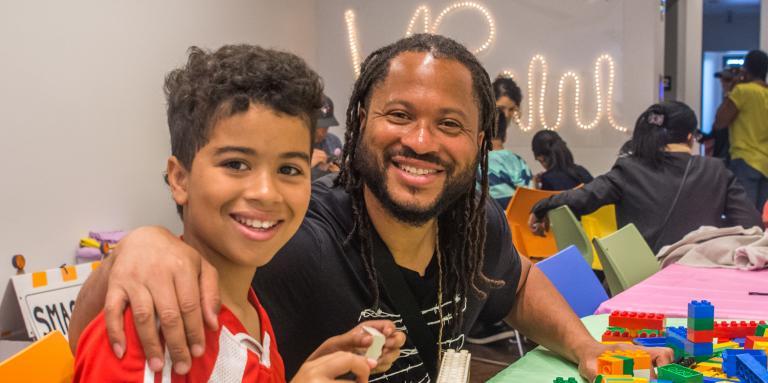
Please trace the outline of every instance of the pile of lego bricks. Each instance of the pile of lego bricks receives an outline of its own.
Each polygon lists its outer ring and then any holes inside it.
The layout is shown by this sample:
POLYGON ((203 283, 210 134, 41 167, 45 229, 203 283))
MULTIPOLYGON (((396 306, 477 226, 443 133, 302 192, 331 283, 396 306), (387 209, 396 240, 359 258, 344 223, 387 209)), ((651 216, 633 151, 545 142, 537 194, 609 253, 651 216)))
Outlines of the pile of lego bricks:
MULTIPOLYGON (((657 380, 650 379, 651 362, 649 353, 641 350, 619 350, 606 352, 597 359, 598 372, 597 383, 625 382, 646 383, 650 382, 689 383, 724 382, 768 383, 768 325, 763 321, 724 321, 718 322, 714 320, 714 308, 709 301, 691 301, 688 306, 687 327, 666 327, 666 319, 663 314, 616 311, 609 315, 609 326, 601 339, 605 344, 632 343, 648 347, 670 347, 674 351, 676 363, 656 368, 657 380)), ((558 378, 554 383, 575 383, 579 381, 574 378, 558 378)))

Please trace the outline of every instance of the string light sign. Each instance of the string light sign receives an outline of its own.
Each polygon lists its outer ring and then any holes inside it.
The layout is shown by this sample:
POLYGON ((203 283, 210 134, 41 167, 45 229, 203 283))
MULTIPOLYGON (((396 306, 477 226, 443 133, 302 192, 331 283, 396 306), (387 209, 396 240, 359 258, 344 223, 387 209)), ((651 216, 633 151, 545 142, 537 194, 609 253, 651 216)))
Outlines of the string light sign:
MULTIPOLYGON (((558 129, 564 121, 566 88, 571 82, 574 96, 571 110, 577 126, 585 130, 593 130, 604 117, 615 130, 626 132, 627 128, 618 124, 615 120, 612 107, 614 91, 615 64, 611 55, 603 54, 596 59, 594 67, 594 81, 596 112, 594 118, 588 122, 582 121, 581 100, 581 80, 577 72, 569 71, 561 76, 558 85, 558 97, 557 116, 553 125, 547 124, 545 107, 548 73, 547 63, 543 55, 536 55, 529 61, 526 104, 522 106, 527 112, 526 124, 519 111, 513 116, 522 131, 530 131, 537 126, 536 115, 541 128, 551 130, 558 129), (607 83, 603 90, 603 67, 608 69, 607 83), (538 95, 534 86, 536 73, 540 74, 538 95)), ((424 5, 418 7, 411 18, 406 31, 406 36, 413 35, 421 18, 421 32, 436 33, 443 20, 448 14, 461 10, 473 10, 483 15, 488 25, 488 36, 480 46, 473 49, 473 53, 477 54, 488 49, 495 39, 496 29, 493 17, 487 8, 477 2, 457 2, 443 9, 432 23, 430 8, 424 5)), ((348 40, 354 74, 358 77, 360 72, 361 55, 354 10, 346 10, 345 17, 348 40)), ((514 78, 512 71, 506 70, 501 75, 514 78)))

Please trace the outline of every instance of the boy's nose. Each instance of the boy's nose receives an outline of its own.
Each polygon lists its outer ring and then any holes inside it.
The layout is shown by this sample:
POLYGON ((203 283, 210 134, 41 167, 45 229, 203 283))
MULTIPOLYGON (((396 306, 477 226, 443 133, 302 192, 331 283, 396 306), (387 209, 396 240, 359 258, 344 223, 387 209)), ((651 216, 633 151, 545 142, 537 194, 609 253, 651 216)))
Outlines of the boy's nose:
POLYGON ((245 197, 250 201, 265 204, 272 204, 282 201, 282 194, 278 192, 276 176, 277 175, 269 171, 260 171, 255 173, 252 181, 247 188, 245 192, 245 197))

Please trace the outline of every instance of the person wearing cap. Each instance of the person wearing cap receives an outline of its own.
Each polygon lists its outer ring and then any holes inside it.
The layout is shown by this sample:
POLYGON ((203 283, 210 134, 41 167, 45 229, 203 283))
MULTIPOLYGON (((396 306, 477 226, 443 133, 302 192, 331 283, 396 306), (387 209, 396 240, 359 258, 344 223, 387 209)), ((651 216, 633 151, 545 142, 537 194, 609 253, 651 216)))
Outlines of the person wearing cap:
POLYGON ((330 173, 335 173, 339 171, 338 160, 341 156, 342 152, 342 144, 340 139, 335 135, 328 131, 330 127, 340 125, 334 115, 334 108, 332 100, 326 95, 323 95, 323 100, 316 126, 314 148, 311 163, 313 180, 330 173))
POLYGON ((746 55, 742 69, 742 78, 726 95, 716 114, 713 130, 729 128, 731 162, 728 166, 745 189, 748 197, 757 209, 761 211, 768 198, 768 84, 766 84, 766 75, 768 71, 768 56, 765 52, 758 50, 753 50, 746 55))
MULTIPOLYGON (((722 159, 727 166, 730 161, 730 155, 729 150, 730 146, 729 139, 729 129, 721 129, 719 130, 711 130, 708 134, 703 134, 699 141, 705 148, 706 155, 722 159)), ((722 70, 714 74, 714 77, 719 80, 723 97, 727 96, 739 79, 741 69, 738 67, 727 67, 722 70)))

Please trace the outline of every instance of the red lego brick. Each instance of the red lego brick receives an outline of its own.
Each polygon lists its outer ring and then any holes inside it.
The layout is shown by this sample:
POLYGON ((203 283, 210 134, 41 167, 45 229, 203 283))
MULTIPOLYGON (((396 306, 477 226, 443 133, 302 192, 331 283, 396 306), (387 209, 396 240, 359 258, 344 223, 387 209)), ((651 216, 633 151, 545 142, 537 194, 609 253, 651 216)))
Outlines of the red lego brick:
POLYGON ((665 315, 663 314, 638 312, 614 311, 609 315, 609 326, 623 327, 624 328, 637 330, 642 329, 652 329, 662 331, 665 327, 665 315))
POLYGON ((758 325, 766 322, 764 321, 757 322, 753 321, 748 322, 744 321, 737 322, 735 321, 722 321, 714 323, 714 336, 720 339, 744 338, 754 334, 758 325))
POLYGON ((624 331, 624 332, 607 330, 603 333, 601 341, 606 342, 632 342, 632 338, 629 332, 624 331))
POLYGON ((687 334, 687 339, 694 343, 709 342, 713 341, 714 334, 714 330, 701 330, 697 331, 688 329, 687 334))

